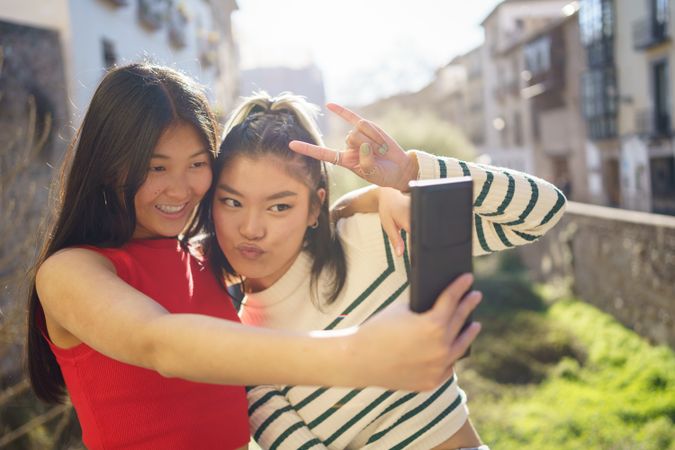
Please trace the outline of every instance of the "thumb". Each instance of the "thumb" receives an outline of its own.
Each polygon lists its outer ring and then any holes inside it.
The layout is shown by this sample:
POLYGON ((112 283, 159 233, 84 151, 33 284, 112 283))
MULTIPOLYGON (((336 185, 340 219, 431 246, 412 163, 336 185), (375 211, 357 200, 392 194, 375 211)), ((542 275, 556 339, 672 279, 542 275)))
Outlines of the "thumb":
POLYGON ((474 278, 471 273, 465 273, 456 278, 450 285, 446 287, 438 297, 434 305, 427 313, 432 315, 445 322, 449 322, 452 318, 462 298, 472 285, 474 278))

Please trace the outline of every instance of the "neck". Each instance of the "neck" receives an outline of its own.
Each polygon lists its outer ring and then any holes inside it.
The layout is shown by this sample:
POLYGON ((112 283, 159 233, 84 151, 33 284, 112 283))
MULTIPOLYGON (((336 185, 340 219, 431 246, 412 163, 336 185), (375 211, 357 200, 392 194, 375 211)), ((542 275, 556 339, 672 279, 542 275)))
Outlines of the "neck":
POLYGON ((278 281, 288 272, 295 262, 300 254, 299 251, 292 259, 287 262, 285 266, 281 268, 276 272, 263 277, 258 278, 244 277, 244 281, 243 285, 245 293, 256 293, 267 289, 274 285, 278 281))

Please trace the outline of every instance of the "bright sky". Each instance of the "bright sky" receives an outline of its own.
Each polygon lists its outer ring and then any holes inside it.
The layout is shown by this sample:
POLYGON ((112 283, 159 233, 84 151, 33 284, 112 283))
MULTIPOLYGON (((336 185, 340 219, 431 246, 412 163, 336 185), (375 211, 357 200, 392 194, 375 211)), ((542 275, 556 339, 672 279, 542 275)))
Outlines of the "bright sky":
POLYGON ((302 67, 314 63, 322 70, 328 100, 352 105, 368 103, 378 98, 400 92, 420 89, 431 79, 435 70, 450 61, 454 56, 464 53, 482 43, 483 33, 480 23, 501 0, 237 0, 240 10, 233 14, 234 28, 240 49, 242 69, 270 66, 302 67))

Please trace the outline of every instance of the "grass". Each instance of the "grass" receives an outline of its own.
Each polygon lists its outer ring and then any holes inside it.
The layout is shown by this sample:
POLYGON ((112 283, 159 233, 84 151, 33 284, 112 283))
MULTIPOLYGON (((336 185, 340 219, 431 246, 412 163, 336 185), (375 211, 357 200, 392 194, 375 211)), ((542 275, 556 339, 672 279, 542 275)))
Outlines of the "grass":
POLYGON ((654 346, 617 322, 614 318, 552 286, 532 286, 514 251, 476 259, 476 288, 483 291, 484 299, 474 317, 483 324, 483 329, 469 356, 457 365, 460 385, 468 393, 472 419, 482 438, 494 450, 575 450, 582 449, 605 450, 675 450, 675 353, 668 347, 654 346))
POLYGON ((675 449, 675 353, 668 347, 652 345, 601 311, 568 295, 561 295, 549 286, 531 286, 525 273, 516 261, 516 253, 509 252, 477 260, 477 286, 486 295, 475 317, 483 323, 483 331, 474 345, 471 357, 457 365, 461 386, 467 391, 473 420, 483 439, 495 449, 611 449, 652 450, 675 449))

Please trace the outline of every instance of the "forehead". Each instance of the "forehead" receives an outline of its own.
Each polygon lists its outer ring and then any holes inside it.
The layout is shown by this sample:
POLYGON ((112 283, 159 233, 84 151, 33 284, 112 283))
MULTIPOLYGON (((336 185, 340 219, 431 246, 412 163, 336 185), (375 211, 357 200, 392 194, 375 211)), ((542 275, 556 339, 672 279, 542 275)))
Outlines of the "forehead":
POLYGON ((296 174, 298 163, 270 155, 258 157, 250 157, 238 155, 232 158, 223 168, 219 176, 219 183, 227 185, 241 192, 251 191, 262 192, 277 192, 283 190, 305 191, 308 189, 305 182, 301 181, 296 174))
POLYGON ((191 154, 196 151, 201 150, 207 150, 202 134, 197 128, 190 124, 179 122, 168 127, 160 136, 154 149, 153 154, 161 154, 173 153, 177 151, 184 151, 191 154))

